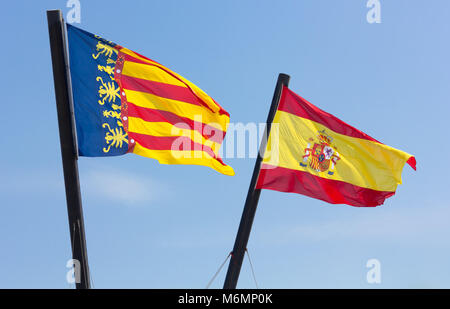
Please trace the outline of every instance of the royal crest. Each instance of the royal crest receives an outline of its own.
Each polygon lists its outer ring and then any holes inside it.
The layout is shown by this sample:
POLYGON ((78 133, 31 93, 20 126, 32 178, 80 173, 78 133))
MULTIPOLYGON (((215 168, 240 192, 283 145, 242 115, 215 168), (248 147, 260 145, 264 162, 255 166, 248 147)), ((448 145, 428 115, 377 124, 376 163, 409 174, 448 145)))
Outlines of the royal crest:
POLYGON ((326 172, 330 175, 333 175, 335 171, 335 167, 339 159, 339 153, 337 152, 337 148, 332 145, 333 138, 324 131, 326 130, 318 131, 317 140, 310 138, 307 147, 304 151, 304 154, 302 162, 300 162, 300 166, 305 167, 309 167, 317 172, 326 172), (312 149, 311 147, 311 143, 314 143, 312 149))

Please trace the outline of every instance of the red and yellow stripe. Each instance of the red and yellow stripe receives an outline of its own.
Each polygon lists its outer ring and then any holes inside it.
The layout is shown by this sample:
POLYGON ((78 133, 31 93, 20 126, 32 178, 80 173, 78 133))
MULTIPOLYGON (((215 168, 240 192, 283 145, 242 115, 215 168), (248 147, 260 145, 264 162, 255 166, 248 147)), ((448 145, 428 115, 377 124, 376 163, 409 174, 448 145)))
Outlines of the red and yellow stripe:
POLYGON ((208 95, 199 88, 181 76, 158 63, 139 54, 122 47, 116 46, 119 52, 116 63, 114 77, 120 88, 122 106, 121 111, 122 122, 128 134, 129 152, 158 160, 161 164, 188 164, 208 166, 223 174, 234 175, 233 169, 222 161, 219 155, 219 150, 224 139, 230 118, 228 113, 208 95))
MULTIPOLYGON (((355 206, 374 206, 381 205, 387 197, 394 195, 398 184, 401 184, 401 175, 404 164, 408 163, 415 169, 415 158, 409 154, 381 143, 366 134, 347 124, 332 115, 321 110, 288 89, 284 88, 281 96, 280 103, 273 122, 279 124, 277 141, 272 139, 276 137, 272 132, 269 138, 267 151, 272 155, 263 160, 263 165, 258 182, 257 187, 285 192, 292 192, 302 194, 336 204, 347 204, 355 206), (339 153, 339 158, 332 174, 312 169, 308 164, 300 165, 308 145, 317 142, 318 132, 323 130, 333 138, 332 147, 339 153), (274 152, 271 145, 277 147, 274 152)), ((319 162, 313 162, 316 166, 319 162)))

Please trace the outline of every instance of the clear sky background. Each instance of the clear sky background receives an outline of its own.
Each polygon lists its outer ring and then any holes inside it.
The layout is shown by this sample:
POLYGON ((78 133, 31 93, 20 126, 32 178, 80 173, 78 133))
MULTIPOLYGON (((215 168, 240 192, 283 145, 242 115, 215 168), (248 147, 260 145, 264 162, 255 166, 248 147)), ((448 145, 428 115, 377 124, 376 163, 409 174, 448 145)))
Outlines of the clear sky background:
MULTIPOLYGON (((263 190, 248 246, 259 286, 263 288, 450 288, 450 234, 449 169, 450 2, 446 0, 381 0, 382 24, 368 24, 366 0, 226 1, 81 1, 81 24, 75 25, 145 55, 171 68, 202 88, 230 112, 232 122, 265 122, 278 73, 291 74, 290 88, 316 105, 387 144, 415 155, 418 163, 417 173, 406 165, 396 195, 377 208, 356 208, 344 205, 333 205, 299 195, 263 190), (381 284, 368 284, 366 262, 374 257, 381 262, 381 284)), ((113 158, 80 158, 79 164, 90 268, 94 288, 204 288, 232 248, 254 165, 254 158, 224 159, 236 170, 236 177, 224 176, 207 167, 160 165, 154 160, 132 155, 113 158)), ((3 1, 0 13, 0 27, 2 36, 0 85, 2 96, 0 183, 1 210, 0 221, 0 288, 74 288, 66 280, 66 264, 71 255, 46 16, 46 10, 60 8, 67 14, 66 1, 20 1, 3 1)), ((238 288, 255 288, 247 258, 244 262, 238 288)), ((225 267, 211 287, 222 288, 225 267)))

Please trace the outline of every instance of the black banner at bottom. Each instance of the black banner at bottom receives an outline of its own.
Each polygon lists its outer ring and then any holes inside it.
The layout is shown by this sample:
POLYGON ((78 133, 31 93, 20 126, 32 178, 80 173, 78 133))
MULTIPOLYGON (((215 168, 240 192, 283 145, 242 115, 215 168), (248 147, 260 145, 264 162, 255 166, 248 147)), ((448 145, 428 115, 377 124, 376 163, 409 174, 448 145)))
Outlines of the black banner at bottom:
POLYGON ((336 289, 322 290, 309 289, 301 290, 290 289, 230 290, 223 290, 215 289, 207 290, 201 289, 185 290, 179 289, 173 290, 169 289, 135 290, 114 290, 94 289, 92 290, 1 290, 0 295, 3 299, 11 297, 16 305, 24 301, 42 300, 47 297, 53 301, 55 297, 65 299, 72 305, 79 303, 85 305, 98 298, 104 306, 105 302, 116 305, 120 303, 149 305, 186 306, 200 308, 205 308, 221 306, 248 305, 258 305, 271 306, 304 304, 306 300, 313 301, 315 305, 322 305, 339 300, 347 301, 355 296, 365 298, 370 305, 385 303, 385 296, 406 299, 413 301, 430 295, 435 301, 437 296, 450 296, 450 290, 421 290, 409 289, 405 290, 395 289, 376 289, 368 290, 360 289, 354 290, 346 289, 334 290, 336 289))

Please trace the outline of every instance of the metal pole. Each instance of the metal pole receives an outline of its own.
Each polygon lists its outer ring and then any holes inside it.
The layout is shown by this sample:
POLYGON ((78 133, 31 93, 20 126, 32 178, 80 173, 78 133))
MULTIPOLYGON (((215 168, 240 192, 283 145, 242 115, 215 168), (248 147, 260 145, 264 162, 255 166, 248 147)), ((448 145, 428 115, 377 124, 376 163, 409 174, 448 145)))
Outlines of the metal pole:
POLYGON ((266 127, 264 135, 262 139, 255 165, 249 189, 241 219, 232 254, 224 285, 224 289, 235 289, 237 284, 245 252, 249 238, 261 191, 260 189, 255 189, 260 172, 261 164, 265 153, 267 142, 269 136, 272 123, 279 104, 280 99, 283 86, 288 87, 290 76, 281 73, 278 78, 272 102, 266 123, 266 127))
POLYGON ((90 280, 85 235, 78 170, 75 126, 73 108, 72 104, 70 75, 68 69, 68 55, 66 44, 65 27, 61 11, 59 10, 47 11, 47 16, 51 51, 55 92, 58 120, 66 196, 73 259, 79 263, 75 262, 75 276, 80 278, 80 282, 76 282, 76 289, 86 289, 90 288, 90 280))

